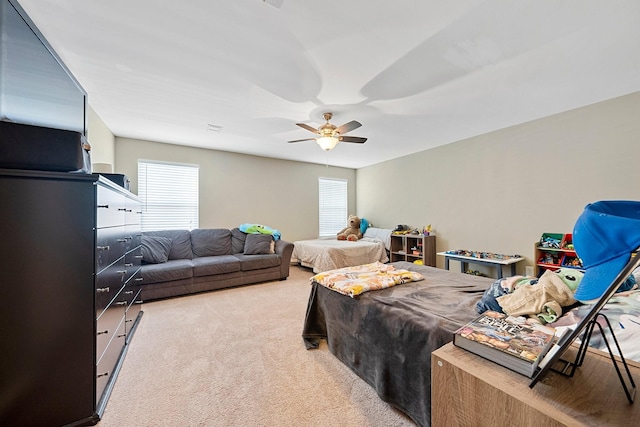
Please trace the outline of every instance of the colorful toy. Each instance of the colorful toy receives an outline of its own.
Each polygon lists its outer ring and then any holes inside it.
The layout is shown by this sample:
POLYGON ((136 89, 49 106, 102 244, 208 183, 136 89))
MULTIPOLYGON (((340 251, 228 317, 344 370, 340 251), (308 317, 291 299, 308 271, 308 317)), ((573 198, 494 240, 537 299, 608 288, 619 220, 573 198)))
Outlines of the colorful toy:
POLYGON ((337 233, 337 239, 340 240, 356 241, 362 238, 362 233, 360 229, 361 222, 360 218, 354 215, 350 215, 348 218, 348 226, 337 233))

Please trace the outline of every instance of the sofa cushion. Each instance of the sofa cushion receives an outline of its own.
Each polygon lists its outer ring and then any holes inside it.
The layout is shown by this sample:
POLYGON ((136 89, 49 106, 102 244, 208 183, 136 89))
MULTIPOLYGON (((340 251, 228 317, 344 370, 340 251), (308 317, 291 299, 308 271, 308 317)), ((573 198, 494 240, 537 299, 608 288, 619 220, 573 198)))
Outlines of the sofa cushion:
POLYGON ((168 237, 143 235, 141 239, 142 261, 146 263, 152 263, 154 264, 167 262, 171 246, 171 239, 167 238, 168 237))
POLYGON ((280 266, 281 262, 281 258, 278 254, 260 255, 256 255, 234 254, 233 256, 240 260, 240 263, 242 271, 247 271, 267 268, 272 267, 280 266))
POLYGON ((232 254, 243 253, 247 234, 241 231, 236 227, 231 230, 232 236, 232 254))
POLYGON ((171 239, 171 249, 168 258, 169 260, 188 259, 192 259, 191 240, 191 233, 187 230, 161 230, 159 231, 148 231, 143 233, 143 236, 156 236, 165 237, 171 239))
POLYGON ((239 260, 232 255, 217 255, 219 256, 199 257, 193 259, 193 273, 194 277, 208 276, 236 272, 241 271, 241 264, 239 260))
POLYGON ((195 257, 200 257, 222 255, 230 255, 232 246, 231 231, 227 229, 195 229, 191 231, 191 236, 192 250, 195 257))
POLYGON ((246 255, 273 254, 274 252, 274 241, 271 235, 261 234, 247 234, 243 253, 246 255))
POLYGON ((143 279, 142 283, 146 285, 155 283, 167 282, 184 279, 188 279, 193 277, 193 266, 191 260, 182 259, 178 260, 170 260, 164 263, 143 265, 142 268, 141 275, 143 279))

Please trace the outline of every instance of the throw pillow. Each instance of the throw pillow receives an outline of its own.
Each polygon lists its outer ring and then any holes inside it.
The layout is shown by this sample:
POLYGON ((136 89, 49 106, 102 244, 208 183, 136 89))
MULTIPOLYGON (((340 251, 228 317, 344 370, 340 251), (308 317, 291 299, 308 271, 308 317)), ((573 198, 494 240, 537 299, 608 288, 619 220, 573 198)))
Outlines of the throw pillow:
POLYGON ((245 255, 268 254, 274 254, 274 243, 272 235, 260 234, 247 234, 246 241, 245 239, 244 253, 245 255))
POLYGON ((156 264, 157 263, 162 263, 167 262, 169 256, 172 240, 166 237, 154 236, 147 236, 143 235, 141 241, 143 262, 156 264))

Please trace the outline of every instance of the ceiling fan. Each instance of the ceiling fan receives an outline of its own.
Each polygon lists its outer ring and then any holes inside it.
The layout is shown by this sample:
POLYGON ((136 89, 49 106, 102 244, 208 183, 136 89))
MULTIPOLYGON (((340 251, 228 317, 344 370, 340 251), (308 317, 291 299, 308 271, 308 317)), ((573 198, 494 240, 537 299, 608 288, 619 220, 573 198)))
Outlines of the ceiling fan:
POLYGON ((329 122, 332 117, 332 112, 327 112, 322 115, 327 122, 316 129, 304 123, 297 123, 298 126, 318 135, 318 137, 287 141, 290 143, 315 140, 323 150, 327 151, 331 150, 336 146, 338 142, 363 143, 367 140, 367 138, 352 136, 345 136, 344 134, 362 126, 358 121, 351 121, 342 125, 342 126, 337 127, 329 122))

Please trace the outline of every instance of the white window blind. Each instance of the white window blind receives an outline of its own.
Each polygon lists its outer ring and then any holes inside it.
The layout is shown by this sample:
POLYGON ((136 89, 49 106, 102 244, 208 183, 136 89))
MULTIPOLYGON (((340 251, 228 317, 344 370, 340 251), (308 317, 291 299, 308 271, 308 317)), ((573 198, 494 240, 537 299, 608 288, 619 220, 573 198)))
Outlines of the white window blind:
POLYGON ((194 165, 175 164, 138 160, 138 195, 142 200, 142 231, 173 229, 191 229, 198 228, 199 220, 198 214, 199 174, 199 167, 194 165))
POLYGON ((319 178, 319 237, 335 237, 338 232, 346 227, 347 216, 347 180, 323 178, 319 178))

